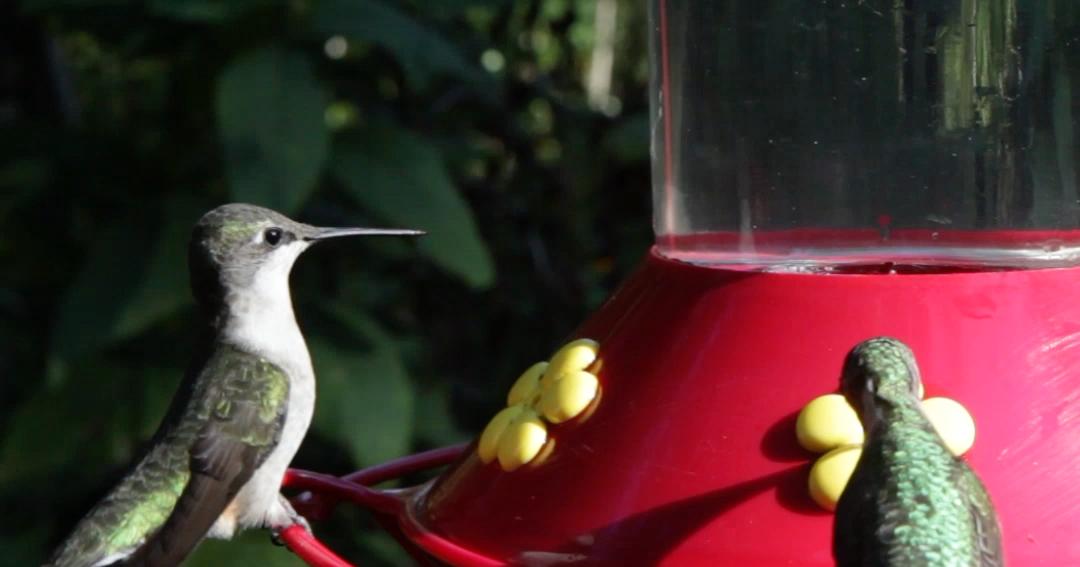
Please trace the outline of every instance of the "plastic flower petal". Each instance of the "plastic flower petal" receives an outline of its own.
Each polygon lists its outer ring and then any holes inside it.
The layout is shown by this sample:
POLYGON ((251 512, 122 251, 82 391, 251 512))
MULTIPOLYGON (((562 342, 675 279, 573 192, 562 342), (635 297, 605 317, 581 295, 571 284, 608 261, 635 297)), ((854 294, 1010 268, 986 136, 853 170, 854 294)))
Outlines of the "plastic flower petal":
POLYGON ((599 388, 599 382, 596 376, 583 370, 579 370, 564 374, 554 381, 543 393, 539 404, 545 418, 552 423, 561 423, 577 416, 591 403, 596 396, 599 388))
POLYGON ((534 460, 549 442, 548 425, 560 424, 581 415, 597 397, 599 390, 599 379, 587 369, 597 360, 599 344, 592 339, 578 339, 563 346, 552 357, 550 362, 538 362, 527 369, 515 382, 507 396, 507 407, 494 416, 482 433, 476 449, 482 462, 490 463, 496 460, 505 471, 512 471, 534 460))
POLYGON ((540 392, 540 379, 548 365, 548 362, 538 362, 525 371, 515 382, 508 395, 507 402, 508 405, 527 403, 540 392))
MULTIPOLYGON (((828 394, 814 399, 801 410, 796 423, 796 435, 800 445, 811 452, 826 453, 816 461, 811 470, 808 485, 811 497, 824 509, 833 510, 855 467, 861 454, 864 432, 856 413, 843 396, 836 394, 828 394)), ((975 437, 975 424, 970 414, 960 403, 950 399, 937 397, 921 401, 923 410, 952 454, 962 456, 972 447, 975 437)))
POLYGON ((505 471, 512 471, 533 460, 540 452, 547 440, 548 435, 545 425, 532 408, 524 408, 508 425, 499 442, 497 455, 499 463, 505 471))
POLYGON ((499 443, 509 425, 525 408, 520 405, 516 405, 505 408, 495 415, 486 427, 481 435, 478 445, 478 452, 481 459, 484 463, 489 463, 495 459, 497 455, 499 443))

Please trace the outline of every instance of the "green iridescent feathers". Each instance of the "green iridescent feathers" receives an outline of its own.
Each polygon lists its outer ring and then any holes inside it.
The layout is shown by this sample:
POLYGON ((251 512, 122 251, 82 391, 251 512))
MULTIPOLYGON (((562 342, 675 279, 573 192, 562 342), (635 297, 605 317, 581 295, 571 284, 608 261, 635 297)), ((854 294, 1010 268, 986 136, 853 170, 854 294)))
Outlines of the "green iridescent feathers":
POLYGON ((256 459, 260 464, 276 444, 284 421, 289 384, 286 374, 273 364, 225 344, 217 350, 199 374, 186 381, 182 388, 189 390, 188 395, 178 395, 174 402, 182 406, 174 409, 159 430, 150 449, 122 481, 79 522, 73 532, 57 550, 48 565, 59 567, 87 567, 109 557, 122 557, 162 527, 172 513, 191 476, 192 448, 208 429, 256 450, 256 459))
POLYGON ((896 339, 878 338, 861 343, 847 356, 841 381, 842 392, 859 413, 867 435, 860 460, 838 504, 835 521, 833 548, 838 567, 875 566, 912 566, 975 567, 1004 565, 999 528, 994 508, 983 485, 963 459, 953 456, 922 411, 918 397, 922 387, 914 357, 909 348, 896 339))

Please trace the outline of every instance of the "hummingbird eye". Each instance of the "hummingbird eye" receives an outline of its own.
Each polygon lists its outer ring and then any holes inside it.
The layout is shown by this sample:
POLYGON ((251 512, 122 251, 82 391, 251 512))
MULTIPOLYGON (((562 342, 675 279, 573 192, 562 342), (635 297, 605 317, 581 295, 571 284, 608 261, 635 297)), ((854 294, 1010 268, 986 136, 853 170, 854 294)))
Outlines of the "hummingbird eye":
POLYGON ((283 233, 282 229, 277 227, 267 228, 264 234, 264 239, 268 244, 272 246, 276 246, 282 239, 283 233))

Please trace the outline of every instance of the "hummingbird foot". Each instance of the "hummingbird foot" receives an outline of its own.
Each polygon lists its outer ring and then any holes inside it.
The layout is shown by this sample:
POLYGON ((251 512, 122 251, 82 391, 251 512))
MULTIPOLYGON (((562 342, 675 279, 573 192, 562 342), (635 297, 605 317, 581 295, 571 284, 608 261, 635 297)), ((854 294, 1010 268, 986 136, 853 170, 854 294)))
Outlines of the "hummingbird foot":
POLYGON ((305 517, 295 511, 288 499, 279 493, 277 502, 269 514, 268 523, 272 533, 271 537, 272 541, 275 545, 283 546, 285 545, 280 535, 284 530, 294 525, 299 525, 304 528, 307 532, 313 534, 313 530, 305 517))

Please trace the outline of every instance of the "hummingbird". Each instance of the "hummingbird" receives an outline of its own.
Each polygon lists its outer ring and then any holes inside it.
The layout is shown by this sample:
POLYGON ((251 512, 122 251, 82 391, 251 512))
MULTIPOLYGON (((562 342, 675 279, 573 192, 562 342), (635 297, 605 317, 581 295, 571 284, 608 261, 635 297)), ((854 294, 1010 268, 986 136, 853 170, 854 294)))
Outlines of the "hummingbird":
POLYGON ((838 502, 834 526, 833 551, 838 567, 898 567, 902 566, 979 567, 1000 566, 1004 563, 999 524, 993 504, 984 486, 966 462, 951 453, 921 408, 922 381, 912 350, 896 338, 880 337, 864 341, 849 352, 842 368, 841 391, 856 410, 866 433, 862 452, 853 473, 838 502))
POLYGON ((115 565, 158 567, 179 565, 204 537, 228 539, 243 528, 264 527, 276 534, 295 523, 311 529, 279 491, 284 475, 312 420, 315 398, 315 377, 305 340, 295 319, 288 280, 294 262, 303 251, 316 242, 337 237, 375 235, 420 235, 422 231, 366 228, 322 228, 296 222, 275 211, 248 204, 227 204, 209 211, 196 223, 189 244, 189 267, 192 292, 205 327, 201 345, 146 453, 118 484, 83 517, 45 565, 52 567, 91 567, 115 565))

